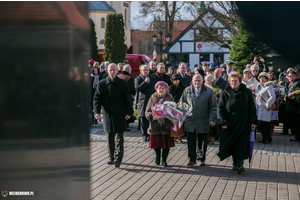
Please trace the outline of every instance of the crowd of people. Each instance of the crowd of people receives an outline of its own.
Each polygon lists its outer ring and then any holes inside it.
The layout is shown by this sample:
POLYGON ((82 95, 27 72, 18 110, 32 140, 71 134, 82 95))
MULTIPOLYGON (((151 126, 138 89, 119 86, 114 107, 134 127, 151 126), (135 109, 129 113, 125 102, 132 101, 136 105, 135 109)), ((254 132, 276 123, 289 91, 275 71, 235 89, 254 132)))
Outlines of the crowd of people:
POLYGON ((242 74, 234 70, 234 61, 227 60, 225 64, 221 64, 219 68, 207 61, 196 67, 193 74, 184 62, 179 63, 177 71, 172 67, 166 68, 165 63, 157 63, 153 60, 147 65, 140 65, 140 75, 134 79, 131 73, 131 65, 119 63, 117 64, 105 62, 101 64, 89 60, 89 65, 91 69, 91 82, 94 123, 100 119, 102 109, 104 130, 107 136, 108 150, 110 158, 107 164, 114 164, 117 168, 121 164, 124 152, 124 131, 129 130, 128 121, 133 118, 133 103, 135 99, 139 120, 139 127, 143 141, 149 143, 149 148, 153 148, 156 156, 155 164, 167 167, 167 159, 170 148, 175 146, 175 142, 182 142, 182 137, 186 137, 189 161, 186 167, 192 167, 196 165, 205 166, 207 144, 214 144, 215 140, 219 140, 219 150, 218 155, 221 161, 232 155, 233 165, 232 169, 240 174, 244 171, 243 161, 249 157, 249 140, 251 129, 260 132, 262 136, 258 142, 266 145, 272 143, 272 136, 275 126, 279 126, 279 121, 283 122, 283 134, 288 134, 289 128, 295 137, 289 141, 294 142, 300 142, 300 130, 296 123, 300 118, 300 100, 296 98, 290 98, 290 94, 300 87, 300 68, 290 68, 285 72, 280 69, 276 75, 267 65, 262 57, 255 57, 252 63, 246 65, 242 74), (185 119, 182 129, 186 135, 180 137, 171 137, 172 122, 167 118, 157 116, 153 114, 154 107, 166 101, 182 104, 187 104, 190 115, 185 119))

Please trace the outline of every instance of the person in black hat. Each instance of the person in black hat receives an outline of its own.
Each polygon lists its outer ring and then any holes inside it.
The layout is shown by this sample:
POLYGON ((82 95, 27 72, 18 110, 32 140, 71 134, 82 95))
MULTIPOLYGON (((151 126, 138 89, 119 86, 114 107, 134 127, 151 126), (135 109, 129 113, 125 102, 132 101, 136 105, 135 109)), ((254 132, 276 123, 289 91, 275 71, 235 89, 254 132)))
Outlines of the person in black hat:
MULTIPOLYGON (((173 74, 172 77, 172 82, 169 88, 169 93, 172 94, 173 98, 176 103, 178 103, 181 97, 183 92, 186 87, 182 84, 182 77, 178 74, 173 74)), ((178 137, 178 141, 179 143, 183 141, 182 140, 181 137, 178 137)), ((173 139, 176 141, 176 138, 173 139)))
POLYGON ((234 64, 236 62, 229 60, 227 60, 226 63, 226 71, 222 73, 222 78, 227 81, 228 81, 228 79, 229 75, 233 72, 234 64))
POLYGON ((200 74, 203 78, 205 75, 203 69, 201 67, 197 67, 194 71, 195 76, 196 74, 200 74))
POLYGON ((210 67, 207 71, 207 75, 212 74, 210 75, 214 75, 214 72, 215 68, 214 67, 210 67))
POLYGON ((226 71, 226 65, 222 63, 221 65, 220 63, 220 68, 223 74, 224 71, 226 71))

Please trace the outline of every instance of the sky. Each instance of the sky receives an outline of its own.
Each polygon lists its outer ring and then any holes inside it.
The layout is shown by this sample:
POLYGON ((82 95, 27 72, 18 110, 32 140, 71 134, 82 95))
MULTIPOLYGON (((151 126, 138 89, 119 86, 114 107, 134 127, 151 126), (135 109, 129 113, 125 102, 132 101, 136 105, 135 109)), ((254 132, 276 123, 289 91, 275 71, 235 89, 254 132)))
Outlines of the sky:
MULTIPOLYGON (((131 29, 135 29, 146 30, 149 26, 151 22, 152 22, 154 17, 152 16, 146 17, 148 18, 140 18, 138 17, 140 10, 139 5, 139 1, 132 1, 131 4, 131 29)), ((191 14, 186 12, 186 11, 182 9, 181 11, 181 15, 183 19, 188 20, 192 20, 194 19, 191 14)))

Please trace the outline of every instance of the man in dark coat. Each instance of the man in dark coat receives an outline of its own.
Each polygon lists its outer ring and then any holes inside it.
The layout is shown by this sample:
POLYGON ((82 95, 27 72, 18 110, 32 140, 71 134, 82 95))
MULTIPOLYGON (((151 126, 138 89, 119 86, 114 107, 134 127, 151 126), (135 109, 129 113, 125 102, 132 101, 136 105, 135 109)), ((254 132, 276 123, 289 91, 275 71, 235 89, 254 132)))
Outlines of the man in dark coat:
POLYGON ((225 70, 222 74, 222 78, 226 81, 228 81, 228 78, 231 73, 235 71, 233 71, 234 65, 235 62, 230 60, 227 60, 226 63, 226 72, 225 70))
POLYGON ((149 140, 149 135, 147 132, 147 130, 149 126, 149 121, 146 119, 145 114, 145 110, 150 97, 155 91, 154 87, 156 82, 155 78, 151 76, 149 78, 149 67, 146 65, 142 65, 140 71, 141 69, 141 73, 135 80, 135 87, 138 94, 137 93, 138 99, 138 115, 140 118, 140 122, 142 135, 144 142, 150 141, 149 140))
POLYGON ((297 76, 297 73, 293 71, 289 71, 288 75, 287 76, 291 82, 288 89, 287 96, 284 98, 287 103, 286 104, 286 115, 287 121, 288 121, 293 124, 293 134, 295 134, 295 138, 289 140, 292 142, 299 142, 300 144, 300 128, 299 124, 300 114, 300 103, 293 99, 289 98, 288 99, 288 94, 295 90, 296 88, 300 88, 300 80, 297 76))
POLYGON ((153 77, 156 79, 156 82, 160 81, 164 81, 165 82, 170 86, 171 84, 171 80, 170 76, 165 73, 165 67, 164 63, 158 63, 157 66, 157 72, 151 75, 153 77))
POLYGON ((123 133, 125 129, 125 120, 128 120, 133 113, 133 108, 131 103, 131 99, 127 82, 117 77, 117 68, 116 64, 112 63, 108 66, 108 72, 109 76, 98 83, 94 97, 94 115, 97 120, 100 120, 101 107, 103 111, 103 124, 107 139, 108 149, 110 159, 107 164, 115 164, 115 167, 119 167, 122 161, 124 150, 124 145, 123 147, 124 140, 123 133))
MULTIPOLYGON (((131 101, 133 104, 135 93, 136 95, 136 92, 134 84, 134 79, 132 75, 131 74, 131 68, 129 64, 125 64, 123 67, 123 69, 122 73, 118 74, 117 76, 121 79, 127 81, 127 82, 129 86, 129 91, 131 95, 131 101)), ((126 120, 126 131, 130 131, 129 124, 128 120, 127 122, 126 120)))
POLYGON ((203 61, 202 63, 201 61, 203 71, 204 71, 205 76, 203 78, 206 76, 207 76, 207 70, 208 70, 210 66, 210 62, 208 61, 203 61))
POLYGON ((222 78, 222 74, 221 69, 217 68, 216 68, 214 72, 214 77, 216 81, 216 86, 217 86, 221 89, 223 90, 228 84, 229 83, 222 78))
POLYGON ((149 63, 149 66, 150 70, 149 75, 151 75, 155 73, 156 73, 156 62, 153 60, 152 59, 149 63))
POLYGON ((179 63, 179 65, 177 71, 181 78, 181 83, 185 88, 191 85, 192 80, 191 76, 187 75, 187 68, 185 63, 183 62, 179 63))

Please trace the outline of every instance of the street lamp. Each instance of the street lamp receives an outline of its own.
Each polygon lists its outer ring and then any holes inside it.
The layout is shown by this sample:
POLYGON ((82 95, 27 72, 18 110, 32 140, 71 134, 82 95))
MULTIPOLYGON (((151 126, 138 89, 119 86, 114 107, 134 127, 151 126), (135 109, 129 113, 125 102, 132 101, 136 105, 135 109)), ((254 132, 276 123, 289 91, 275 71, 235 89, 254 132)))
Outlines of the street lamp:
MULTIPOLYGON (((164 29, 164 26, 162 26, 160 30, 159 28, 158 34, 159 33, 161 38, 160 47, 160 57, 162 60, 162 49, 164 45, 163 45, 162 41, 162 37, 163 33, 162 29, 164 29)), ((169 43, 170 42, 170 38, 171 38, 169 34, 168 33, 165 37, 165 39, 166 43, 169 43)), ((156 45, 157 37, 155 33, 152 37, 154 44, 155 45, 156 45)), ((167 44, 165 44, 167 45, 169 44, 167 44)))

